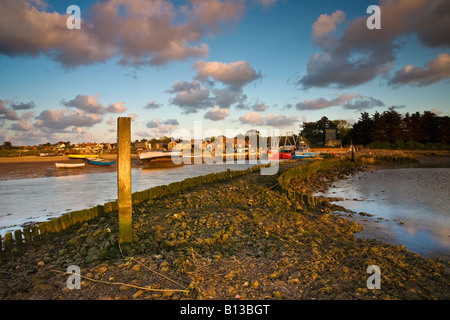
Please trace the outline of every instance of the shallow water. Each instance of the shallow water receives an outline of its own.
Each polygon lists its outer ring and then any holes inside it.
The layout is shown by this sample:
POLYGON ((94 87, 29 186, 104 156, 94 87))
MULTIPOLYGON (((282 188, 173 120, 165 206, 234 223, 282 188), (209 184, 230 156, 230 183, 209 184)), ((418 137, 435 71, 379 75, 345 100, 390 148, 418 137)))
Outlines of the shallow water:
POLYGON ((363 238, 377 238, 378 240, 394 244, 403 244, 411 251, 432 258, 439 257, 450 262, 450 168, 429 168, 418 167, 414 168, 406 168, 384 169, 362 172, 346 179, 341 180, 332 184, 325 194, 321 193, 315 194, 341 198, 345 200, 332 202, 356 212, 352 218, 366 228, 355 236, 363 238), (358 214, 361 212, 372 214, 372 217, 358 214))
MULTIPOLYGON (((117 172, 104 172, 102 173, 95 173, 53 177, 0 181, 0 234, 3 235, 18 228, 25 223, 44 221, 70 211, 85 209, 117 199, 117 172)), ((144 190, 159 185, 165 185, 192 177, 204 175, 215 172, 222 172, 228 170, 243 170, 256 164, 224 164, 215 165, 187 165, 180 167, 166 169, 150 170, 139 168, 132 169, 132 192, 144 190)))

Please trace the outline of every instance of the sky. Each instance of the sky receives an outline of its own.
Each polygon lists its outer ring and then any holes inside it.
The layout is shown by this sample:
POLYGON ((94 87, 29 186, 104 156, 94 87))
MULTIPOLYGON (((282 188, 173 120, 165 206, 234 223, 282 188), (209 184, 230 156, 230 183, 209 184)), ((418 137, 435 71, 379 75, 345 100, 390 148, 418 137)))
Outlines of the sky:
POLYGON ((439 115, 450 115, 450 0, 191 0, 183 1, 149 0, 104 0, 100 1, 76 0, 0 0, 0 142, 9 141, 14 145, 34 145, 49 142, 117 142, 117 117, 132 117, 132 140, 150 139, 200 130, 205 137, 250 129, 263 130, 279 129, 280 134, 298 133, 303 122, 316 121, 325 116, 332 120, 343 119, 353 123, 360 118, 361 112, 380 113, 394 107, 399 113, 432 111, 439 115), (76 29, 76 11, 66 11, 71 4, 80 7, 80 29, 76 29), (380 15, 367 8, 372 5, 378 6, 380 15), (378 21, 380 29, 372 28, 378 21))

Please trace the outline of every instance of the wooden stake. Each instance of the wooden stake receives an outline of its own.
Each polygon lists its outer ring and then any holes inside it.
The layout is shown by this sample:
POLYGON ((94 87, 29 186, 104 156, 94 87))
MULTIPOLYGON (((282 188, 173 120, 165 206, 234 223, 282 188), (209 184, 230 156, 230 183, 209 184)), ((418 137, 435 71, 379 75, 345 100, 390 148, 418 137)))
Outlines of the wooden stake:
POLYGON ((117 127, 118 136, 117 140, 118 144, 118 164, 117 168, 118 176, 118 202, 119 224, 119 243, 128 243, 132 242, 132 207, 131 184, 131 117, 118 117, 118 129, 117 127))

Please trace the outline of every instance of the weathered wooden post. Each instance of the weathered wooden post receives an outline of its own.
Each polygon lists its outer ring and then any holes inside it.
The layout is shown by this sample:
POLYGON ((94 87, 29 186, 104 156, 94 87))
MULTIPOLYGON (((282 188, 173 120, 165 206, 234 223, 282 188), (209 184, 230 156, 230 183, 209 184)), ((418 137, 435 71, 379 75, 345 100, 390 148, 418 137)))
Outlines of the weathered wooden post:
POLYGON ((132 208, 131 185, 131 117, 118 117, 118 126, 117 130, 118 134, 117 142, 118 154, 117 165, 118 181, 118 203, 119 225, 119 243, 128 243, 132 242, 132 208))
POLYGON ((350 146, 351 150, 351 161, 352 163, 355 162, 354 155, 354 147, 352 143, 352 140, 351 143, 351 148, 350 146))

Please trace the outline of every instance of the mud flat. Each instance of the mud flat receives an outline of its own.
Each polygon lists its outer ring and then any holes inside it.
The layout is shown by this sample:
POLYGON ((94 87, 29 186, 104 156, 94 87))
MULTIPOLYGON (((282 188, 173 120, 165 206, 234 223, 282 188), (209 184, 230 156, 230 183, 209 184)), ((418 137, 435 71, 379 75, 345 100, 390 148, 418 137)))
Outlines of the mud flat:
POLYGON ((420 162, 398 164, 394 163, 367 167, 366 170, 352 173, 342 170, 329 180, 323 172, 322 179, 315 177, 323 182, 327 182, 325 186, 321 185, 315 196, 325 196, 336 205, 336 211, 362 225, 364 230, 355 235, 364 238, 376 238, 382 241, 394 244, 403 244, 410 250, 430 258, 439 258, 450 262, 450 222, 448 196, 450 181, 450 158, 437 157, 439 158, 419 158, 420 162))
MULTIPOLYGON (((363 229, 360 225, 345 218, 330 214, 330 207, 314 208, 294 201, 278 191, 276 176, 263 176, 256 172, 222 182, 203 185, 172 195, 133 206, 133 230, 135 243, 118 246, 118 222, 117 211, 90 222, 73 226, 62 233, 33 245, 18 247, 0 254, 0 298, 5 299, 231 299, 239 300, 259 299, 448 299, 450 278, 445 263, 424 258, 407 250, 404 246, 392 245, 375 240, 358 239, 353 235, 363 229), (81 269, 81 290, 68 290, 66 271, 69 265, 78 265, 81 269), (367 268, 372 264, 381 268, 382 290, 367 289, 367 268)), ((305 163, 301 161, 289 161, 281 164, 279 173, 305 163)))
MULTIPOLYGON (((0 158, 0 180, 7 180, 24 179, 48 177, 54 177, 74 175, 117 171, 117 165, 107 166, 102 166, 87 164, 84 168, 72 169, 58 169, 55 165, 56 162, 65 162, 69 163, 84 162, 84 160, 78 159, 71 159, 67 156, 51 156, 47 157, 27 156, 26 157, 0 158)), ((132 155, 132 167, 140 167, 140 161, 137 155, 132 155)), ((102 158, 109 159, 116 159, 117 155, 103 155, 102 158)))

